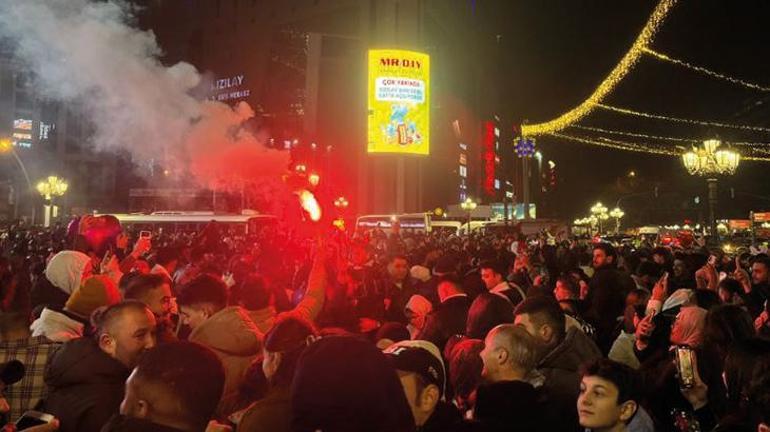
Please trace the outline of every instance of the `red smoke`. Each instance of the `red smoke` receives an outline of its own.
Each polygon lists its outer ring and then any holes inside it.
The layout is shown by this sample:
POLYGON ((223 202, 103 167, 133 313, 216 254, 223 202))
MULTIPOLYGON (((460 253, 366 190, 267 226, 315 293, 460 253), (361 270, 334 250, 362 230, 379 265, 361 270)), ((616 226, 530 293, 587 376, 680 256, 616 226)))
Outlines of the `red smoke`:
POLYGON ((186 154, 192 174, 203 184, 211 187, 240 188, 243 183, 279 178, 286 172, 289 162, 289 153, 268 148, 243 127, 244 123, 255 114, 248 104, 242 102, 231 108, 224 104, 213 102, 203 102, 203 114, 200 119, 192 128, 185 141, 186 154))

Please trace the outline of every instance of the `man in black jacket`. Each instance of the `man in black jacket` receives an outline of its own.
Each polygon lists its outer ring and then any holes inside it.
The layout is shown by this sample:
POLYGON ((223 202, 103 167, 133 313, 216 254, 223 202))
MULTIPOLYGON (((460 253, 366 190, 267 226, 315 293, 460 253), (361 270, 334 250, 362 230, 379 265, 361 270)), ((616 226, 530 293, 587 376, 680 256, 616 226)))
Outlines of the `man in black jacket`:
POLYGON ((545 409, 547 405, 545 395, 541 390, 544 378, 534 370, 537 363, 538 347, 537 341, 524 328, 509 324, 501 324, 489 331, 484 342, 484 348, 480 354, 483 364, 482 376, 486 382, 478 388, 475 410, 476 418, 488 431, 508 431, 514 424, 517 431, 553 430, 555 424, 549 423, 549 428, 544 425, 546 421, 545 409))
POLYGON ((454 277, 450 276, 445 276, 439 282, 437 291, 440 301, 438 309, 429 315, 424 329, 418 338, 432 342, 443 352, 444 347, 448 339, 454 335, 463 334, 465 330, 467 320, 468 312, 471 302, 468 296, 454 277))
POLYGON ((155 317, 143 303, 134 301, 125 301, 109 307, 96 319, 97 331, 95 338, 82 338, 73 340, 65 344, 50 358, 45 375, 45 381, 51 391, 45 403, 45 411, 60 419, 62 432, 83 432, 98 431, 118 410, 123 397, 125 380, 144 352, 155 345, 155 317))
POLYGON ((575 327, 566 330, 565 315, 554 298, 545 296, 534 296, 526 299, 516 307, 515 325, 525 328, 529 334, 534 337, 538 345, 537 370, 545 376, 544 390, 552 402, 552 406, 561 411, 564 424, 572 425, 575 431, 580 430, 577 419, 577 411, 574 403, 578 396, 580 379, 580 368, 585 363, 602 357, 601 353, 594 342, 579 329, 575 327))
POLYGON ((625 299, 628 293, 635 288, 635 284, 629 275, 620 272, 617 268, 617 251, 612 245, 605 243, 599 243, 593 249, 593 266, 595 272, 589 284, 589 290, 586 300, 588 307, 586 317, 596 325, 596 342, 603 354, 607 354, 619 331, 618 317, 623 315, 625 307, 625 299))

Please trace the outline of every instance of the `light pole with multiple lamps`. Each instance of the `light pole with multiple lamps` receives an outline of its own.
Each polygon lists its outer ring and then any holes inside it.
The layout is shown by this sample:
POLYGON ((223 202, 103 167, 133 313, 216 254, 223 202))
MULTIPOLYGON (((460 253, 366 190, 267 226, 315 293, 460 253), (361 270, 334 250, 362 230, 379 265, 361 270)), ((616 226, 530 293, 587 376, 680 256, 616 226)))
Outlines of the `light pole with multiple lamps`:
POLYGON ((709 223, 712 238, 718 239, 718 234, 716 226, 716 209, 718 198, 717 176, 722 175, 734 175, 740 163, 740 154, 730 149, 718 149, 721 145, 721 141, 714 139, 704 141, 702 147, 693 147, 693 149, 682 154, 682 161, 686 169, 690 175, 695 175, 706 177, 708 189, 709 223))
POLYGON ((471 226, 472 212, 477 208, 477 204, 478 203, 474 202, 470 197, 463 201, 460 205, 462 209, 468 213, 468 234, 472 233, 471 232, 471 226))
POLYGON ((617 235, 620 231, 620 219, 626 214, 618 207, 616 207, 609 212, 609 216, 613 217, 616 221, 616 225, 615 232, 617 235))
POLYGON ((607 214, 608 210, 601 202, 597 202, 594 206, 591 207, 590 211, 593 217, 595 217, 598 223, 599 231, 600 235, 602 232, 602 221, 609 219, 609 215, 607 214))
POLYGON ((49 176, 46 180, 40 181, 37 185, 37 190, 47 203, 44 206, 44 227, 50 227, 51 218, 57 216, 56 208, 53 204, 53 196, 63 196, 66 192, 68 188, 68 184, 65 180, 55 176, 49 176))

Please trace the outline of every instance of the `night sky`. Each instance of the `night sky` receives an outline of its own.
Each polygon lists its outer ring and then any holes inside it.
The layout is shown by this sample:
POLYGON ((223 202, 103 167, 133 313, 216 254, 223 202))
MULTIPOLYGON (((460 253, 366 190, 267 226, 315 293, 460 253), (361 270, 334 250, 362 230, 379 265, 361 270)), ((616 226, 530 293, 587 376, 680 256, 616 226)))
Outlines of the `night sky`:
MULTIPOLYGON (((458 53, 479 49, 486 53, 487 66, 499 73, 490 75, 505 128, 526 119, 532 123, 551 120, 585 100, 631 46, 658 1, 648 0, 426 0, 438 15, 454 12, 466 25, 452 30, 445 46, 471 42, 479 46, 458 47, 458 53)), ((598 198, 610 207, 623 196, 634 195, 621 201, 630 222, 680 223, 684 218, 693 219, 705 216, 705 180, 687 174, 678 158, 625 152, 543 137, 538 140, 539 149, 556 162, 560 185, 544 206, 553 215, 570 220, 583 215, 598 198), (635 180, 625 177, 631 169, 637 173, 635 180), (700 207, 693 204, 695 196, 701 197, 700 207), (656 187, 659 195, 653 200, 656 187)), ((770 2, 761 0, 680 0, 660 29, 652 47, 659 52, 761 85, 770 85, 770 30, 770 2)), ((607 104, 671 116, 769 127, 770 94, 735 86, 645 56, 634 69, 606 100, 607 104)), ((724 140, 770 142, 770 134, 690 126, 596 111, 579 122, 583 125, 640 133, 703 139, 718 137, 724 140)), ((749 210, 770 209, 770 199, 755 196, 770 196, 770 183, 764 179, 769 163, 743 162, 736 176, 721 181, 719 217, 746 218, 749 210)), ((590 135, 583 131, 565 130, 571 135, 590 135)), ((164 2, 151 0, 150 5, 164 2)), ((641 140, 612 136, 617 139, 641 140)), ((163 27, 175 25, 166 21, 163 27)))
MULTIPOLYGON (((512 118, 527 118, 531 123, 549 120, 577 105, 586 98, 626 52, 658 2, 652 1, 519 1, 515 2, 477 2, 479 11, 494 24, 494 31, 503 34, 505 60, 503 68, 509 79, 503 81, 507 111, 512 118)), ((698 194, 705 203, 705 181, 687 175, 678 158, 637 154, 542 138, 538 141, 549 157, 555 159, 562 183, 557 199, 559 212, 566 217, 577 217, 599 198, 608 206, 625 194, 651 192, 658 186, 658 205, 651 202, 653 195, 630 198, 622 202, 629 215, 671 223, 699 216, 692 199, 698 194), (638 175, 637 180, 620 179, 633 169, 638 175)), ((679 1, 658 33, 652 48, 671 56, 758 84, 770 84, 769 41, 770 1, 679 1)), ((708 78, 691 71, 644 56, 637 66, 604 102, 611 105, 677 117, 766 126, 769 112, 762 103, 770 102, 770 95, 708 78)), ((703 139, 716 136, 724 140, 770 142, 767 133, 743 133, 728 129, 712 129, 596 111, 580 122, 584 125, 642 133, 703 139)), ((749 197, 743 193, 770 195, 770 186, 765 179, 767 163, 744 162, 736 176, 720 183, 720 216, 746 218, 749 209, 770 209, 770 201, 749 197), (735 199, 731 199, 731 186, 735 192, 735 199)), ((573 135, 586 134, 582 131, 566 130, 573 135)), ((635 140, 611 135, 616 139, 635 140)))

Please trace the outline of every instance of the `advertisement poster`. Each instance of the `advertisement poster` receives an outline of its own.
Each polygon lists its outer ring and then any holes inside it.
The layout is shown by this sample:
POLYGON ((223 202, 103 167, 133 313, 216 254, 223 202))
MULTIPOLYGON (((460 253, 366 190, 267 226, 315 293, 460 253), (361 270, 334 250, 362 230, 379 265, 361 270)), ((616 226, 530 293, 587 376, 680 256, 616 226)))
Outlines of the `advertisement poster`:
POLYGON ((368 64, 368 153, 399 153, 429 155, 430 120, 430 72, 429 55, 418 52, 386 49, 388 50, 370 50, 368 64))

